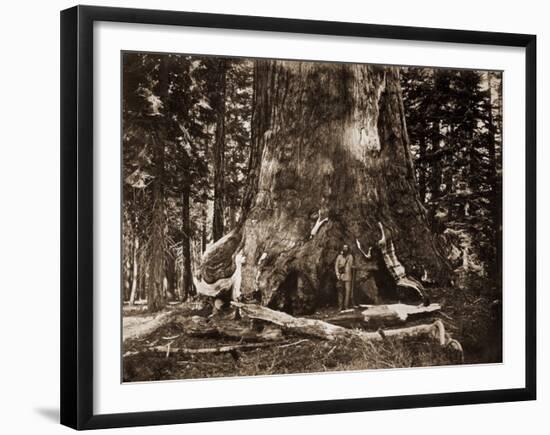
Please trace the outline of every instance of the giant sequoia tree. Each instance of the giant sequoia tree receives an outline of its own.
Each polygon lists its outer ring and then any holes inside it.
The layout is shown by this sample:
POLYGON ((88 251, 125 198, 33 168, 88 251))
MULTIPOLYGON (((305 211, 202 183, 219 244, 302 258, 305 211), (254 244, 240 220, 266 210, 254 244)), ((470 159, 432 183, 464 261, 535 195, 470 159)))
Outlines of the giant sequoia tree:
MULTIPOLYGON (((294 312, 311 310, 318 302, 329 298, 335 287, 333 263, 343 242, 355 248, 356 240, 364 246, 374 245, 380 238, 379 222, 383 225, 387 237, 393 240, 397 255, 409 272, 418 276, 425 270, 433 277, 442 281, 448 277, 448 267, 428 226, 425 210, 419 196, 407 137, 398 68, 351 64, 331 64, 285 61, 270 61, 255 70, 253 152, 261 151, 261 159, 256 154, 257 166, 249 168, 254 173, 244 203, 243 218, 237 228, 214 244, 205 254, 201 268, 202 280, 211 286, 235 273, 235 260, 244 257, 245 261, 239 269, 240 289, 244 299, 255 299, 265 305, 294 312), (327 217, 328 221, 312 236, 311 231, 318 219, 327 217)), ((365 284, 368 268, 355 250, 357 268, 355 286, 359 291, 365 284)))

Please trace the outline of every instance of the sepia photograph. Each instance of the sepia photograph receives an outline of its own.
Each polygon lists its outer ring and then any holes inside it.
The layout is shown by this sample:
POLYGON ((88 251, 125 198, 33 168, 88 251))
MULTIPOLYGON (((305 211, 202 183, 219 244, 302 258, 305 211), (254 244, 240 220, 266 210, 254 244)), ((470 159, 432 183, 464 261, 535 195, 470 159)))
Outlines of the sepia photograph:
POLYGON ((502 184, 502 71, 442 68, 435 66, 361 64, 306 60, 243 58, 195 54, 122 51, 121 55, 122 123, 121 285, 122 335, 121 376, 124 383, 175 380, 318 373, 502 363, 502 184))

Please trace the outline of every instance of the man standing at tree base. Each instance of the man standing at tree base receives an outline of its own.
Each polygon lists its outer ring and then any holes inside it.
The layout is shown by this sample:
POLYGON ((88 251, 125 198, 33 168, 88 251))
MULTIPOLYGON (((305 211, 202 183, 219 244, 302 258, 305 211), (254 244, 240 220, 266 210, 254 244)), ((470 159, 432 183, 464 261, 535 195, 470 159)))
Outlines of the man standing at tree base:
POLYGON ((338 256, 335 263, 335 269, 337 280, 338 308, 341 310, 351 308, 352 279, 353 257, 347 244, 346 243, 338 256))

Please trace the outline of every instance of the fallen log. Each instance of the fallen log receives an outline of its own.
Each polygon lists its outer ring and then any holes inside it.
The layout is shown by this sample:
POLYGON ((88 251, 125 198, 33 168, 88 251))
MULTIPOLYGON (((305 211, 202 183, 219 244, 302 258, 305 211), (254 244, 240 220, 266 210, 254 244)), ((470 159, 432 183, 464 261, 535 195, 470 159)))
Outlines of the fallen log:
POLYGON ((363 315, 361 310, 346 310, 346 312, 341 312, 335 315, 324 318, 323 320, 327 322, 335 325, 349 328, 354 327, 362 326, 365 324, 363 315))
POLYGON ((379 322, 390 323, 404 323, 412 319, 435 313, 441 310, 441 305, 433 303, 427 306, 419 305, 421 306, 402 304, 380 305, 375 305, 367 306, 366 310, 362 311, 363 320, 367 323, 379 322))
MULTIPOLYGON (((189 336, 198 337, 218 338, 220 337, 246 341, 274 341, 281 340, 283 336, 281 329, 273 326, 265 327, 261 330, 254 328, 239 321, 230 319, 208 319, 201 316, 197 316, 188 317, 179 313, 178 311, 168 311, 155 316, 139 317, 131 317, 123 318, 123 342, 132 339, 139 339, 154 332, 159 328, 170 323, 177 325, 181 328, 182 333, 189 336)), ((175 338, 173 337, 161 337, 164 339, 175 338)))
POLYGON ((366 341, 380 341, 390 337, 400 338, 426 336, 437 341, 440 346, 449 346, 462 353, 462 348, 459 342, 451 338, 446 332, 443 322, 439 319, 429 324, 423 324, 397 329, 380 329, 375 332, 371 332, 355 329, 349 329, 319 320, 315 319, 303 318, 294 317, 286 313, 270 309, 266 307, 254 304, 247 304, 236 302, 231 303, 240 309, 242 313, 250 318, 269 322, 281 327, 283 329, 300 335, 328 340, 333 340, 339 338, 354 338, 366 341))
POLYGON ((337 314, 337 315, 326 318, 325 321, 336 325, 348 327, 363 326, 372 327, 387 326, 406 323, 408 321, 435 313, 441 310, 440 304, 432 304, 428 306, 421 305, 393 304, 389 305, 362 305, 359 307, 367 309, 359 310, 354 310, 337 314))
POLYGON ((172 310, 167 312, 161 313, 154 316, 138 317, 123 317, 123 341, 131 339, 135 339, 153 332, 157 329, 170 321, 174 317, 175 313, 172 310))
POLYGON ((238 340, 249 341, 277 341, 282 339, 283 335, 280 329, 272 327, 265 327, 262 331, 257 331, 249 327, 239 325, 237 321, 230 324, 223 324, 215 325, 216 332, 219 336, 238 340))
POLYGON ((191 318, 187 318, 183 316, 178 316, 173 321, 181 326, 185 334, 190 336, 197 337, 219 338, 220 337, 246 341, 274 341, 281 340, 283 336, 281 329, 271 326, 265 327, 259 331, 247 325, 240 321, 227 319, 207 319, 203 317, 195 316, 191 318))
POLYGON ((345 328, 315 319, 303 318, 294 317, 286 313, 255 304, 246 304, 233 301, 232 305, 239 308, 241 312, 250 318, 270 322, 286 330, 299 333, 306 336, 331 340, 340 337, 350 337, 354 335, 353 331, 345 328))

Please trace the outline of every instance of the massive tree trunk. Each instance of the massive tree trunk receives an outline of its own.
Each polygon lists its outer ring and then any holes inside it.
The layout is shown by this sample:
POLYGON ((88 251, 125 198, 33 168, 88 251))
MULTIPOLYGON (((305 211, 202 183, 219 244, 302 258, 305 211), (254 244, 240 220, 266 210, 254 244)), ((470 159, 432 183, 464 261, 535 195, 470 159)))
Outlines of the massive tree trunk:
POLYGON ((378 222, 383 224, 387 238, 393 240, 397 255, 409 272, 420 274, 424 268, 433 276, 444 280, 449 269, 437 249, 418 196, 412 159, 409 151, 397 68, 347 64, 328 64, 286 61, 269 61, 258 80, 263 83, 264 98, 256 97, 255 117, 264 114, 268 116, 265 131, 255 132, 263 146, 256 192, 240 226, 205 252, 202 265, 202 279, 209 284, 230 276, 235 268, 235 256, 242 251, 246 261, 242 266, 240 295, 245 299, 254 299, 264 305, 292 312, 309 312, 319 303, 335 299, 334 261, 344 242, 353 248, 356 266, 355 290, 358 295, 368 280, 367 264, 355 248, 357 239, 363 247, 375 246, 381 235, 378 222), (319 218, 329 220, 311 232, 319 218))

